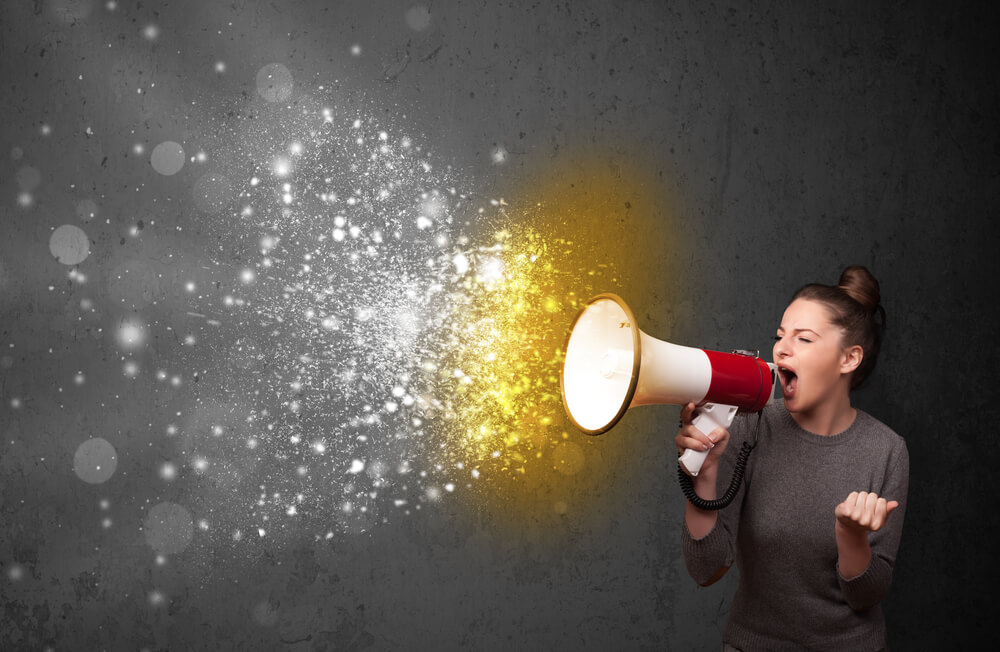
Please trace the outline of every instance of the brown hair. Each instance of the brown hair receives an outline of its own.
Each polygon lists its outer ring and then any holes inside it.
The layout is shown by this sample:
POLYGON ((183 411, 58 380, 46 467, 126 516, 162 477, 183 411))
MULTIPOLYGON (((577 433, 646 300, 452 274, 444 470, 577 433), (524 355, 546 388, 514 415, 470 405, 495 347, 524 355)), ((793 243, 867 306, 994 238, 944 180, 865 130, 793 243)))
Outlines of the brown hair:
POLYGON ((851 389, 858 387, 871 373, 875 366, 885 327, 885 312, 880 303, 880 288, 877 280, 864 266, 848 266, 842 273, 837 286, 814 284, 805 285, 796 292, 792 300, 802 298, 821 302, 828 308, 832 316, 832 323, 844 330, 843 340, 845 347, 860 345, 863 350, 863 361, 852 374, 851 389))

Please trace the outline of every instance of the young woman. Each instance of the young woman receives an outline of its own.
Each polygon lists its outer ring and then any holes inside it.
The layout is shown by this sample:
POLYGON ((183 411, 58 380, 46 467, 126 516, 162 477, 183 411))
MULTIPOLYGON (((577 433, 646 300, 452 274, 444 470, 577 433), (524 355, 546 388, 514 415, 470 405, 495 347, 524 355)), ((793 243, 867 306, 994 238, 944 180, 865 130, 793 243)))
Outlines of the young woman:
MULTIPOLYGON (((837 286, 807 285, 796 293, 778 325, 772 359, 778 367, 784 399, 762 411, 757 444, 749 459, 743 485, 732 504, 720 511, 703 511, 688 502, 682 531, 685 558, 690 575, 704 587, 719 579, 735 561, 739 567, 739 585, 723 632, 724 650, 790 650, 813 649, 876 651, 886 647, 885 622, 879 603, 889 588, 901 533, 908 486, 908 453, 903 439, 884 424, 851 405, 850 394, 874 369, 884 324, 878 283, 866 268, 855 266, 845 269, 837 286)), ((738 418, 729 431, 718 429, 706 437, 690 424, 696 407, 691 403, 682 410, 682 425, 675 439, 678 449, 710 450, 693 487, 701 498, 714 499, 729 481, 733 466, 732 455, 722 456, 731 440, 738 447, 753 436, 757 414, 738 418)))

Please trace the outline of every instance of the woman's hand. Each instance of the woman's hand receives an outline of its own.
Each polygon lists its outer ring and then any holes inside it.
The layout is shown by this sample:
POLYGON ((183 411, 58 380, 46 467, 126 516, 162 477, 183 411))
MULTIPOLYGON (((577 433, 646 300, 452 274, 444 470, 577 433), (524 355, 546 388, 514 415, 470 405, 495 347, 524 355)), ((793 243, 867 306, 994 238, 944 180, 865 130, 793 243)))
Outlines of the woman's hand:
POLYGON ((730 434, 725 428, 717 428, 708 435, 704 434, 691 424, 696 407, 694 403, 688 403, 681 411, 681 426, 675 438, 679 456, 683 453, 685 449, 691 449, 697 451, 710 451, 701 467, 701 473, 716 466, 726 448, 730 434))
POLYGON ((889 501, 871 492, 855 492, 850 493, 846 499, 836 507, 835 512, 838 527, 847 531, 858 532, 877 531, 884 525, 892 511, 900 504, 894 500, 889 501))

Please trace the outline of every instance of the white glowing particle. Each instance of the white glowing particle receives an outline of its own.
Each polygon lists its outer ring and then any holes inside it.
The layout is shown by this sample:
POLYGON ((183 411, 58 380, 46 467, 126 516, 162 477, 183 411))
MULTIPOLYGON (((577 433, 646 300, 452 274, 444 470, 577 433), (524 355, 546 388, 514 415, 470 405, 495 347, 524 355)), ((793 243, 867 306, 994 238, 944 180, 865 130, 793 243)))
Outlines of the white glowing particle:
POLYGON ((148 24, 143 30, 143 36, 148 40, 154 40, 158 38, 160 30, 155 24, 148 24))
POLYGON ((455 487, 456 486, 452 483, 448 483, 444 485, 445 490, 450 493, 454 491, 455 487))
POLYGON ((333 239, 337 242, 342 242, 345 238, 345 232, 339 228, 335 228, 332 233, 333 239))
POLYGON ((387 412, 392 413, 396 412, 398 408, 398 403, 391 401, 386 401, 384 405, 387 412))
POLYGON ((176 467, 171 463, 167 462, 162 465, 160 469, 160 477, 167 481, 171 481, 175 479, 177 474, 176 467))
POLYGON ((190 281, 186 283, 185 288, 187 292, 191 293, 195 291, 196 290, 196 286, 194 282, 190 281))
POLYGON ((216 62, 215 67, 215 71, 220 74, 226 72, 226 63, 220 60, 216 62))
POLYGON ((417 228, 422 230, 426 229, 432 226, 432 221, 423 215, 419 215, 416 221, 417 228))
POLYGON ((480 476, 480 471, 477 469, 472 469, 471 474, 474 479, 478 479, 480 476))
POLYGON ((127 320, 120 323, 117 333, 117 340, 120 347, 127 350, 133 350, 142 346, 145 340, 145 328, 143 324, 134 320, 127 320))
POLYGON ((326 450, 326 445, 322 442, 316 442, 313 444, 313 448, 316 453, 323 454, 326 450))
POLYGON ((273 161, 272 170, 276 176, 283 177, 287 176, 291 173, 292 167, 290 160, 284 157, 278 157, 273 161))
POLYGON ((85 376, 82 371, 78 371, 74 378, 74 383, 77 385, 81 385, 85 383, 85 376))
POLYGON ((132 360, 127 360, 123 366, 123 374, 131 378, 134 378, 138 376, 140 369, 139 364, 132 360))
POLYGON ((353 474, 357 474, 364 470, 365 464, 362 460, 358 459, 353 459, 350 468, 347 473, 353 474))
POLYGON ((303 151, 303 145, 299 142, 293 142, 289 147, 289 151, 294 155, 300 155, 303 151))
POLYGON ((469 262, 467 257, 464 254, 460 253, 455 255, 452 262, 455 266, 456 270, 458 274, 463 275, 468 271, 469 267, 469 262))
POLYGON ((251 269, 247 268, 241 271, 240 278, 242 283, 247 284, 253 283, 256 278, 256 273, 251 269))
POLYGON ((495 282, 503 278, 504 270, 504 264, 500 259, 493 257, 487 257, 482 261, 477 270, 480 278, 487 283, 495 282))
POLYGON ((362 49, 360 45, 356 44, 351 46, 350 51, 353 57, 354 56, 360 56, 362 52, 362 49))

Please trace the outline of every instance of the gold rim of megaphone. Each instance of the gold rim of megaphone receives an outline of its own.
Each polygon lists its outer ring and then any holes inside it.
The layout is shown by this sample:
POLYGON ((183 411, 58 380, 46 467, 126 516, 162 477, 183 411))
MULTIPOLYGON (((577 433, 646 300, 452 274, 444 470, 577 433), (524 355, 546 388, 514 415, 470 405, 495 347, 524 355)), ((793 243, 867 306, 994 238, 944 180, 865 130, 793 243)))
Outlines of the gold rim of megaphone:
POLYGON ((573 321, 565 340, 563 348, 564 360, 560 375, 560 389, 565 412, 573 424, 584 433, 590 435, 600 435, 612 428, 622 417, 629 408, 636 391, 639 375, 641 359, 641 342, 640 333, 633 312, 621 297, 613 293, 601 293, 590 298, 578 312, 573 321), (568 345, 577 323, 586 310, 595 302, 605 299, 615 301, 623 310, 629 320, 633 344, 633 362, 631 376, 628 389, 617 414, 606 424, 601 428, 593 430, 585 428, 576 421, 569 409, 565 391, 565 356, 568 351, 568 345))

